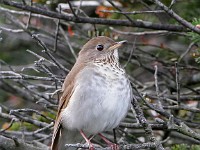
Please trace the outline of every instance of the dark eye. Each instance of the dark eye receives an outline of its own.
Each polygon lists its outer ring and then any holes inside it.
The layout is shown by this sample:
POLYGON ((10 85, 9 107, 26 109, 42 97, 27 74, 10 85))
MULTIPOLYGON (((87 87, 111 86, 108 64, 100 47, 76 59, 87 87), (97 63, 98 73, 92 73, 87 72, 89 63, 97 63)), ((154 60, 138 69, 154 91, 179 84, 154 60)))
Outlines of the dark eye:
POLYGON ((104 48, 104 46, 100 44, 99 45, 98 44, 96 48, 98 51, 102 51, 104 48))

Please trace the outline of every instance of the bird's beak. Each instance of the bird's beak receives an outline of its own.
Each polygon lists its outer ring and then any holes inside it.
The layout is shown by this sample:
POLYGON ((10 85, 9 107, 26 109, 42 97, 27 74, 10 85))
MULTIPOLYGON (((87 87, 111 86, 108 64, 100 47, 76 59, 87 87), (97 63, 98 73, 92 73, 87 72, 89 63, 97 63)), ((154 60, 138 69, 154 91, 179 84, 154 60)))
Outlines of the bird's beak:
POLYGON ((117 49, 123 45, 124 44, 128 42, 125 40, 123 41, 117 42, 113 45, 108 48, 108 51, 111 51, 117 49))

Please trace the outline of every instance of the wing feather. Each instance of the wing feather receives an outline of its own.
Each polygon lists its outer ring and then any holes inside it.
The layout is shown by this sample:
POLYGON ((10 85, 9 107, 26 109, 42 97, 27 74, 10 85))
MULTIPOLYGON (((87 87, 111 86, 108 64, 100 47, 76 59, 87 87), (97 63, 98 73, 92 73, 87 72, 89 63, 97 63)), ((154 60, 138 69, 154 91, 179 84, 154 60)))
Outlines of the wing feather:
POLYGON ((59 138, 62 131, 61 119, 61 114, 62 110, 64 110, 67 106, 74 91, 74 86, 75 82, 74 82, 77 75, 79 71, 83 69, 84 67, 84 63, 78 63, 80 64, 76 63, 65 79, 65 80, 62 87, 62 93, 63 93, 59 101, 58 111, 57 114, 54 126, 54 129, 52 138, 52 142, 51 149, 54 150, 58 150, 58 148, 59 138))

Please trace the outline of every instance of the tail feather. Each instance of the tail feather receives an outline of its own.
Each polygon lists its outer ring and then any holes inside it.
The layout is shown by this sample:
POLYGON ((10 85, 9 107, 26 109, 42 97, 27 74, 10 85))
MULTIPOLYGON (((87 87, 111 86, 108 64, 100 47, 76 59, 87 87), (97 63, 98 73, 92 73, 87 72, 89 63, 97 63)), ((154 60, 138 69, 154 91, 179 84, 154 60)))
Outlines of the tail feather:
POLYGON ((61 133, 60 134, 58 144, 58 149, 56 150, 75 150, 78 148, 72 147, 67 147, 64 145, 69 144, 73 144, 80 143, 82 140, 83 139, 79 132, 80 131, 74 130, 70 130, 62 129, 61 133))

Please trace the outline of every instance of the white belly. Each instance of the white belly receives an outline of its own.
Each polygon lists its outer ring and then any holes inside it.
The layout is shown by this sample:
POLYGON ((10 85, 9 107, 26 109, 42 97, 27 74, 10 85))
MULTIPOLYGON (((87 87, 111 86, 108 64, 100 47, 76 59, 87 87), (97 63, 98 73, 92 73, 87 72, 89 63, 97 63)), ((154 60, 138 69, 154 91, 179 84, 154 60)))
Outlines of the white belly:
POLYGON ((132 97, 132 90, 130 90, 130 84, 128 80, 124 74, 123 70, 117 73, 113 72, 112 68, 103 69, 99 66, 95 66, 100 70, 104 73, 103 74, 96 76, 98 71, 94 71, 90 66, 81 71, 77 77, 78 79, 75 84, 75 89, 67 107, 62 111, 62 124, 64 128, 82 130, 89 133, 94 134, 98 133, 103 131, 110 130, 118 126, 120 122, 125 116, 130 106, 130 102, 132 97))

